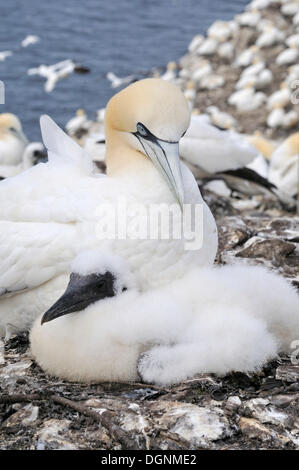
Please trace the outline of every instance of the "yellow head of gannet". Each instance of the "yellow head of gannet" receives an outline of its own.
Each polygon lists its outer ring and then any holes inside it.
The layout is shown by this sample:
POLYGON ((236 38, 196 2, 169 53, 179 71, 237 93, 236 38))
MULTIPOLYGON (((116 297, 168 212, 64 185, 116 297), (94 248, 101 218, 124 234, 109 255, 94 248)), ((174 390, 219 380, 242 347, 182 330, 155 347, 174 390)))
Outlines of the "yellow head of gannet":
POLYGON ((23 133, 21 124, 18 118, 18 117, 13 114, 9 113, 2 113, 4 114, 0 114, 0 136, 1 140, 5 140, 8 138, 13 137, 17 138, 27 145, 28 141, 23 133))
POLYGON ((184 195, 179 155, 179 141, 186 131, 190 120, 190 112, 187 100, 177 86, 161 79, 145 79, 132 84, 114 96, 107 105, 105 119, 107 173, 112 176, 138 168, 145 172, 148 167, 149 159, 154 164, 181 205, 184 200, 184 195))

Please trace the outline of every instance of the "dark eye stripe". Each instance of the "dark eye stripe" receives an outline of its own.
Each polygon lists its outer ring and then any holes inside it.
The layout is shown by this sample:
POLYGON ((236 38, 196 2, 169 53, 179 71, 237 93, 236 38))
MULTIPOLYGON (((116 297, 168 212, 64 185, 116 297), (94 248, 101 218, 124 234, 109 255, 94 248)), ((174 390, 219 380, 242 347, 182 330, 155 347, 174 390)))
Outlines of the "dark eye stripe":
MULTIPOLYGON (((158 138, 153 134, 149 131, 145 125, 140 122, 138 122, 136 126, 136 132, 132 132, 132 134, 136 136, 138 139, 138 137, 142 137, 142 138, 155 143, 158 141, 169 143, 178 143, 175 141, 171 141, 165 140, 158 138)), ((183 136, 185 134, 184 132, 183 136)))

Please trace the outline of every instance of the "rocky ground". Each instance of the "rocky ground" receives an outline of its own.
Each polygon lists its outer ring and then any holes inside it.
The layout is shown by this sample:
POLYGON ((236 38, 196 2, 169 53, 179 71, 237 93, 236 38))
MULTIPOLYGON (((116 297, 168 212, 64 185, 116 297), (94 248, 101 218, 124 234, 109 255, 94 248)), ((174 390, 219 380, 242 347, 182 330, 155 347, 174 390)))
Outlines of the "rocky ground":
MULTIPOLYGON (((171 387, 164 388, 138 383, 125 384, 109 383, 85 385, 68 383, 50 378, 31 359, 27 335, 21 335, 10 340, 0 354, 0 449, 218 449, 299 449, 299 367, 296 363, 296 344, 292 358, 284 356, 266 365, 261 372, 249 375, 236 372, 221 378, 208 374, 200 375, 171 387)), ((291 213, 287 213, 272 200, 260 199, 259 208, 238 211, 232 207, 237 198, 220 198, 206 191, 205 196, 217 217, 220 241, 217 263, 234 263, 261 264, 276 270, 299 286, 299 218, 291 213)))

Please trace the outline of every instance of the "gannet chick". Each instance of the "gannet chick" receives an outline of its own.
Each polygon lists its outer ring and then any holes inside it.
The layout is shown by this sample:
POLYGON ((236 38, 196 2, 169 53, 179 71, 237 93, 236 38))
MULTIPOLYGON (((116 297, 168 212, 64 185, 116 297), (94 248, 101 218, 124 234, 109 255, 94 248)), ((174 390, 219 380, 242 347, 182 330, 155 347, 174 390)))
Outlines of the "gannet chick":
POLYGON ((47 116, 42 117, 41 124, 43 139, 49 155, 49 162, 35 166, 19 175, 0 182, 0 200, 5 201, 0 208, 0 336, 9 324, 22 330, 40 313, 48 309, 64 289, 70 272, 70 263, 82 249, 109 246, 110 250, 123 256, 139 280, 143 290, 167 283, 171 279, 182 276, 193 264, 198 265, 213 264, 217 248, 217 230, 214 218, 201 196, 197 183, 190 170, 179 159, 179 141, 188 128, 190 117, 189 105, 180 89, 172 83, 159 79, 146 79, 132 84, 114 96, 107 105, 105 123, 107 176, 95 174, 91 159, 87 153, 68 136, 47 116), (168 236, 164 236, 159 216, 152 221, 151 206, 159 210, 160 206, 176 216, 172 219, 173 229, 168 236), (191 233, 185 231, 182 237, 177 237, 178 230, 182 231, 182 211, 186 205, 192 211, 190 224, 198 228, 200 239, 196 238, 197 232, 193 232, 193 246, 188 245, 191 233), (125 205, 124 233, 106 230, 111 217, 125 205), (198 204, 203 216, 195 219, 193 208, 198 204), (146 220, 140 218, 145 212, 146 220), (27 203, 19 205, 23 199, 27 203))
POLYGON ((28 169, 47 158, 47 155, 44 148, 43 144, 39 142, 32 142, 27 145, 25 149, 23 154, 21 163, 14 165, 0 165, 0 178, 6 178, 14 176, 28 169))
POLYGON ((0 114, 0 165, 16 165, 21 163, 22 158, 25 148, 28 143, 28 141, 23 132, 22 127, 20 121, 17 116, 9 113, 0 114))
POLYGON ((285 140, 274 152, 270 161, 269 176, 269 180, 275 184, 278 188, 293 197, 298 193, 298 173, 299 137, 299 133, 295 133, 285 140))
POLYGON ((178 382, 199 373, 225 374, 234 370, 248 372, 257 370, 281 351, 288 352, 291 347, 291 341, 297 338, 299 331, 298 296, 293 288, 284 279, 261 268, 239 266, 194 270, 170 284, 140 295, 134 279, 122 260, 109 254, 90 251, 81 253, 74 262, 69 283, 65 292, 51 308, 35 322, 30 334, 31 350, 37 362, 47 373, 72 381, 91 382, 136 380, 139 373, 144 381, 164 385, 178 382))
POLYGON ((88 251, 80 254, 73 264, 69 283, 65 292, 62 296, 42 317, 37 319, 30 333, 31 349, 34 356, 41 367, 49 373, 73 381, 81 381, 85 382, 98 381, 128 381, 137 379, 137 361, 140 353, 143 349, 137 338, 136 344, 131 344, 126 339, 126 331, 128 327, 125 310, 121 316, 117 310, 120 306, 119 295, 124 303, 124 309, 128 299, 133 305, 136 295, 134 280, 131 274, 121 259, 115 256, 99 252, 88 251), (119 294, 128 289, 133 291, 121 296, 119 294))

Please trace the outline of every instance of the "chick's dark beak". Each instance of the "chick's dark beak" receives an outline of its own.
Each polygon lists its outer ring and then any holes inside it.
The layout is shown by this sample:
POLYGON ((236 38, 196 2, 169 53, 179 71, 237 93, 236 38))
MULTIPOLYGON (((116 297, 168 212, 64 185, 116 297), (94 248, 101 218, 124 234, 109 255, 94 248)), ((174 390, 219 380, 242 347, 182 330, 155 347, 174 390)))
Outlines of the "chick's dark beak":
POLYGON ((109 271, 104 274, 91 274, 84 276, 74 273, 71 274, 69 283, 65 292, 46 313, 42 316, 41 324, 45 323, 70 313, 83 310, 96 301, 109 297, 113 297, 115 294, 115 277, 109 271))

